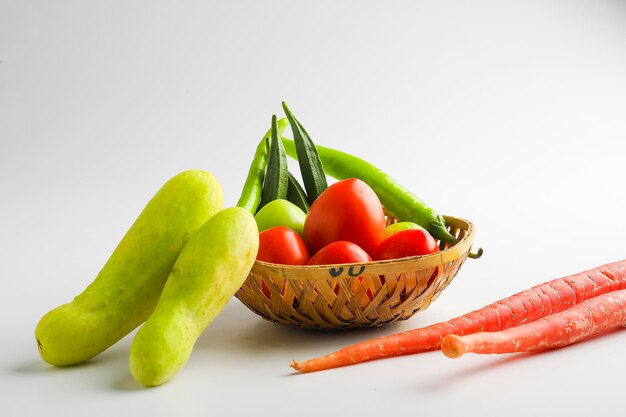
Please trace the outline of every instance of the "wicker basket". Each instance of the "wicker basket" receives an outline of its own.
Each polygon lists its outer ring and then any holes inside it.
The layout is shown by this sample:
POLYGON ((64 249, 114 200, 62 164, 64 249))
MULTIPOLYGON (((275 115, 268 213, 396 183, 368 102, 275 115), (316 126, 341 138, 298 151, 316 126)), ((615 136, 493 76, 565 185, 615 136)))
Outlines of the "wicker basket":
MULTIPOLYGON (((237 298, 251 310, 262 317, 275 323, 303 328, 324 329, 377 326, 395 321, 407 319, 417 312, 425 309, 436 299, 452 280, 469 254, 474 238, 472 222, 455 217, 445 216, 448 229, 459 241, 451 247, 445 246, 439 253, 393 260, 326 266, 297 266, 281 265, 257 261, 243 285, 236 294, 237 298)), ((397 220, 389 215, 387 222, 392 223, 397 220)))

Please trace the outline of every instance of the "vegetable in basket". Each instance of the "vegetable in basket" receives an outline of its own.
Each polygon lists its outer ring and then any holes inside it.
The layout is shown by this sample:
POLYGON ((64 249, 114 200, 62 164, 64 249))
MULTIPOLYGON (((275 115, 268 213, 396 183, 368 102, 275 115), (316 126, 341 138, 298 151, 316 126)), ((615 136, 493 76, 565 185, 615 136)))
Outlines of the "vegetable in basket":
POLYGON ((286 199, 300 208, 304 213, 308 213, 310 202, 314 201, 320 193, 327 188, 327 184, 316 149, 309 136, 284 103, 282 104, 289 118, 285 118, 278 120, 273 115, 271 128, 259 143, 252 162, 237 206, 244 208, 254 214, 267 204, 276 199, 286 199), (291 123, 296 145, 301 156, 299 161, 300 169, 305 185, 305 191, 288 169, 285 151, 281 140, 279 140, 286 126, 291 123))
POLYGON ((296 370, 302 372, 310 372, 339 367, 387 357, 411 354, 439 349, 443 337, 452 334, 461 336, 479 332, 491 332, 507 329, 564 311, 582 302, 604 294, 626 289, 626 259, 566 277, 555 279, 538 285, 474 311, 448 321, 434 324, 429 326, 365 341, 348 346, 328 355, 301 362, 292 361, 291 366, 296 370))
POLYGON ((286 226, 293 230, 297 233, 302 236, 306 215, 299 207, 287 200, 281 199, 277 199, 270 202, 261 208, 255 216, 256 221, 260 232, 276 226, 286 226))
POLYGON ((309 261, 310 255, 307 247, 300 235, 293 230, 285 226, 276 226, 263 231, 259 235, 260 242, 257 256, 257 260, 278 264, 293 265, 305 265, 309 261))
MULTIPOLYGON (((324 170, 327 174, 337 179, 358 178, 367 183, 376 192, 384 207, 402 221, 408 221, 416 223, 427 229, 432 236, 447 243, 454 244, 458 240, 448 232, 443 217, 388 175, 369 163, 355 156, 333 149, 317 145, 317 150, 322 162, 324 170)), ((281 138, 288 156, 295 158, 299 158, 294 141, 286 138, 281 138)))
POLYGON ((278 135, 278 125, 276 116, 273 114, 269 141, 267 166, 259 206, 261 210, 265 205, 274 200, 286 198, 289 184, 287 158, 281 141, 278 135))
POLYGON ((387 226, 386 231, 386 238, 393 234, 405 230, 412 230, 417 229, 426 231, 427 230, 417 224, 412 222, 408 222, 404 221, 405 222, 399 222, 393 223, 387 226))
POLYGON ((327 265, 369 262, 372 260, 368 253, 356 244, 348 241, 335 241, 325 246, 316 253, 311 258, 308 263, 310 265, 327 265))
POLYGON ((413 256, 425 255, 440 251, 436 241, 426 230, 420 229, 408 229, 394 233, 385 239, 377 248, 374 257, 377 260, 382 260, 395 259, 413 256))
POLYGON ((288 172, 288 181, 287 200, 299 207, 304 213, 308 213, 310 205, 309 206, 308 198, 305 192, 302 187, 291 173, 292 172, 288 172))
POLYGON ((361 247, 371 256, 385 237, 385 217, 381 203, 376 194, 367 184, 358 179, 346 179, 333 184, 320 195, 311 206, 304 225, 304 239, 313 254, 326 245, 336 241, 350 241, 361 247))
MULTIPOLYGON (((307 192, 305 192, 288 170, 285 151, 282 141, 278 139, 284 125, 273 116, 266 147, 268 154, 266 171, 255 169, 263 165, 263 143, 257 149, 259 156, 253 161, 250 173, 260 177, 262 173, 265 178, 250 182, 254 184, 262 183, 261 199, 255 218, 261 231, 280 225, 289 227, 304 237, 307 246, 313 255, 322 248, 335 241, 348 241, 362 247, 371 258, 388 233, 392 234, 406 228, 421 228, 423 233, 421 240, 415 238, 419 233, 407 233, 389 240, 385 254, 386 260, 392 253, 407 254, 398 257, 427 254, 434 252, 426 246, 434 241, 425 229, 415 223, 406 221, 385 230, 385 218, 381 203, 375 191, 363 181, 355 178, 342 179, 329 188, 317 149, 303 126, 295 117, 284 101, 282 105, 294 135, 293 145, 307 192), (308 215, 284 198, 290 199, 310 213, 308 215), (402 236, 413 236, 403 240, 402 236), (431 240, 424 239, 427 235, 431 240)), ((248 189, 244 188, 240 201, 247 202, 245 196, 248 189)))
MULTIPOLYGON (((253 215, 257 213, 263 189, 263 185, 268 161, 268 146, 267 141, 271 138, 272 129, 270 129, 263 137, 257 147, 246 178, 237 206, 246 209, 253 215)), ((279 137, 289 124, 286 118, 282 118, 276 122, 275 128, 279 137)), ((274 122, 271 127, 274 128, 274 122)))
POLYGON ((322 193, 328 187, 325 174, 316 148, 308 133, 301 124, 294 116, 285 102, 282 102, 283 109, 289 121, 294 137, 294 146, 298 161, 306 192, 308 196, 308 201, 311 205, 322 193))

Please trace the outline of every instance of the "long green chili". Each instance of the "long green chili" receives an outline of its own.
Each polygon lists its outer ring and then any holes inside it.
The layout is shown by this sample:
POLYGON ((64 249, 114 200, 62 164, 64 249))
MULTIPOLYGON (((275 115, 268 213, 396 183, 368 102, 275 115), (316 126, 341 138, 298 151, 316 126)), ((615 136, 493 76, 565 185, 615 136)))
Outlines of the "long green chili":
MULTIPOLYGON (((317 145, 317 150, 322 162, 325 173, 337 179, 358 178, 365 182, 375 191, 384 207, 402 221, 410 221, 418 224, 427 229, 432 236, 450 244, 455 244, 458 240, 452 235, 448 231, 443 217, 392 178, 371 164, 355 156, 336 150, 317 145)), ((295 159, 297 158, 296 148, 293 140, 282 138, 287 155, 295 159)))
MULTIPOLYGON (((237 206, 245 209, 255 215, 260 201, 267 162, 268 161, 267 140, 271 134, 271 128, 263 137, 258 145, 251 163, 248 174, 238 201, 237 206)), ((280 137, 289 124, 287 118, 282 118, 277 121, 278 131, 278 137, 280 137)))

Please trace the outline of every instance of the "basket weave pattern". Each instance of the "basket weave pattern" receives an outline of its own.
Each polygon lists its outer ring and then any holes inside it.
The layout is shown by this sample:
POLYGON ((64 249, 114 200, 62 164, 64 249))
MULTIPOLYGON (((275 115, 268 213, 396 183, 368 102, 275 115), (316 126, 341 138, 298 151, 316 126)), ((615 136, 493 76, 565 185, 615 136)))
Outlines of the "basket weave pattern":
MULTIPOLYGON (((326 329, 377 326, 395 321, 407 319, 417 312, 427 308, 451 282, 467 257, 473 240, 473 225, 465 220, 446 216, 447 229, 460 241, 452 247, 445 247, 438 253, 395 260, 327 266, 291 266, 274 264, 257 261, 245 282, 236 294, 237 298, 251 310, 262 317, 275 323, 303 328, 326 329)), ((396 222, 396 218, 388 217, 388 223, 396 222)))

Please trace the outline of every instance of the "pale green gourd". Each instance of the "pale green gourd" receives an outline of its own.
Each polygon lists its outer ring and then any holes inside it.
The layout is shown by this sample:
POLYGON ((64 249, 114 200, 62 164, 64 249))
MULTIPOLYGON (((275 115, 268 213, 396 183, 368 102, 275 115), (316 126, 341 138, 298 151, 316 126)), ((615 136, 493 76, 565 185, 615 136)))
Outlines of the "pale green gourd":
POLYGON ((131 346, 129 366, 132 374, 137 381, 147 386, 159 385, 171 379, 186 363, 199 336, 225 306, 244 282, 256 258, 259 242, 257 225, 251 213, 242 208, 232 207, 217 213, 190 239, 177 260, 165 285, 160 299, 153 313, 137 333, 131 346))
POLYGON ((36 327, 35 334, 40 355, 48 363, 59 366, 77 364, 85 361, 104 351, 147 319, 156 305, 166 280, 176 260, 189 237, 223 206, 223 196, 221 187, 214 175, 198 170, 189 170, 176 175, 165 184, 150 201, 123 238, 93 282, 71 302, 60 306, 45 314, 36 327))

